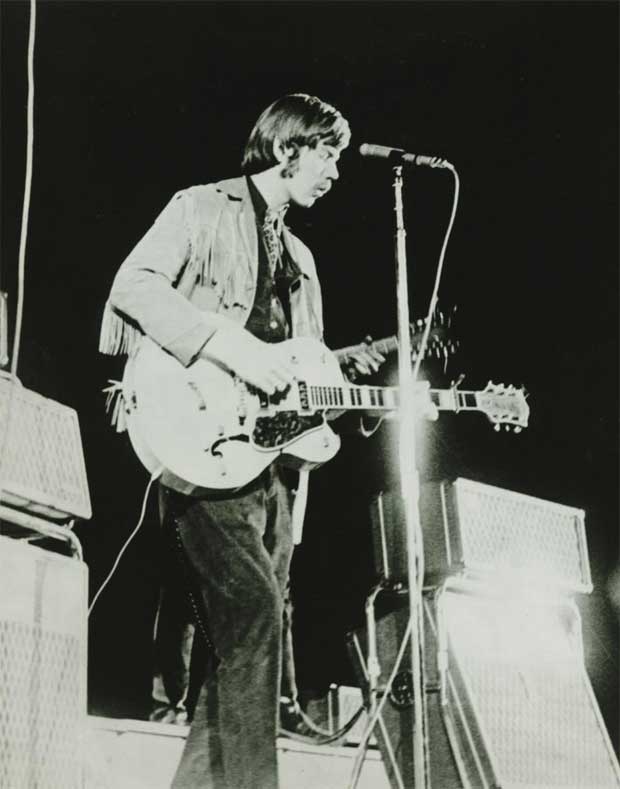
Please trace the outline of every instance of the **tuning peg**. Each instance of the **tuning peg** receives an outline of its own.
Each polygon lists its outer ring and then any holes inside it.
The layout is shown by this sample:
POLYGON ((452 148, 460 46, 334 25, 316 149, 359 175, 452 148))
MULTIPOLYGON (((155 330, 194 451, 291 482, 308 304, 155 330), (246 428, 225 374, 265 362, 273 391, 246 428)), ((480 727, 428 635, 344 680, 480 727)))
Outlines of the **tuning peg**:
POLYGON ((415 322, 417 327, 421 329, 424 325, 424 320, 422 319, 417 319, 415 322))
POLYGON ((499 424, 495 424, 493 430, 494 428, 495 432, 499 432, 501 428, 501 425, 499 424))
POLYGON ((516 434, 520 434, 518 433, 522 432, 522 428, 518 425, 514 427, 514 433, 516 434))

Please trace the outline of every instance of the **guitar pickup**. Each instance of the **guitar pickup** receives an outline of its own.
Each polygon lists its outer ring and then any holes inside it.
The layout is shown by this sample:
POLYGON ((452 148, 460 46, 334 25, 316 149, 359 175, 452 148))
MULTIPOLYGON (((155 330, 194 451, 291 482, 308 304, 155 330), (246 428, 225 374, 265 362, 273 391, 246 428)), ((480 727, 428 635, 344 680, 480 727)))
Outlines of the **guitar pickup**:
POLYGON ((302 411, 309 412, 311 411, 310 404, 310 398, 307 383, 304 381, 297 381, 297 387, 299 396, 300 408, 302 411))

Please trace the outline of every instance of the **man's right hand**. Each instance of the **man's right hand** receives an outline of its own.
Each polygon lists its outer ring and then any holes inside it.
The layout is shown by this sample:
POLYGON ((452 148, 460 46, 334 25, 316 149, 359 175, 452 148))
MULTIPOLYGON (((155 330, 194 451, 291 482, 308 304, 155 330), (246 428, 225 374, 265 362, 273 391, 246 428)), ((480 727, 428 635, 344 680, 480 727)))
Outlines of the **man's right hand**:
POLYGON ((244 328, 232 328, 218 329, 205 345, 199 356, 208 360, 214 360, 224 365, 243 379, 270 395, 286 389, 294 380, 297 370, 290 354, 281 343, 266 343, 258 339, 244 328))

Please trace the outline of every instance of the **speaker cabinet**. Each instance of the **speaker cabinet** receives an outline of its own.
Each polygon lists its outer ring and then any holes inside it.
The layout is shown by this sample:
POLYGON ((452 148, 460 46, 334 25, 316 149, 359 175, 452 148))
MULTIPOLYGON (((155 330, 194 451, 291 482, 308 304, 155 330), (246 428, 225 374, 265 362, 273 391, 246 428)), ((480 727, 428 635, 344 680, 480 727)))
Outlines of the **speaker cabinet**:
POLYGON ((15 540, 0 536, 0 789, 83 789, 83 746, 87 721, 87 568, 82 562, 15 540))
MULTIPOLYGON (((534 573, 540 583, 569 592, 590 592, 592 588, 585 532, 585 515, 583 510, 462 478, 456 480, 423 484, 420 490, 419 509, 423 535, 426 585, 439 585, 449 576, 471 581, 494 581, 510 575, 517 582, 529 583, 534 573)), ((375 496, 370 506, 376 571, 379 576, 392 581, 407 583, 407 552, 405 522, 401 497, 393 490, 375 496)))
MULTIPOLYGON (((476 595, 443 588, 424 597, 424 662, 428 785, 433 789, 543 789, 550 787, 568 789, 619 789, 620 771, 584 667, 579 615, 573 603, 515 602, 483 592, 476 595)), ((413 707, 403 688, 410 687, 410 652, 408 647, 384 706, 384 734, 378 726, 375 730, 392 787, 399 786, 388 750, 393 750, 404 787, 413 787, 413 707)), ((389 613, 377 622, 378 655, 381 668, 380 686, 386 683, 394 665, 408 621, 408 607, 389 613)), ((350 650, 363 687, 366 667, 366 631, 359 631, 350 636, 350 650)))

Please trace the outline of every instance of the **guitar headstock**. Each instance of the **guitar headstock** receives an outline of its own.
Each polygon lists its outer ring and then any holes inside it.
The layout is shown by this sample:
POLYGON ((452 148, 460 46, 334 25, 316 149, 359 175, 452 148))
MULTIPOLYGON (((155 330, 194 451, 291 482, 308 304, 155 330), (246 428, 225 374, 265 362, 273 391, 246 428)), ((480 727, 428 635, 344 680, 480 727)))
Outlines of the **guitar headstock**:
MULTIPOLYGON (((444 357, 447 361, 447 357, 455 352, 458 346, 458 340, 452 339, 450 331, 453 317, 456 311, 456 305, 449 313, 445 314, 439 310, 435 312, 432 319, 427 341, 425 357, 434 356, 439 359, 444 357)), ((419 319, 410 325, 412 354, 412 361, 415 361, 420 350, 422 339, 426 324, 426 319, 419 319)))
POLYGON ((528 425, 530 409, 526 399, 526 394, 523 387, 517 388, 511 385, 495 384, 490 380, 485 389, 477 393, 476 398, 478 407, 494 425, 494 429, 498 432, 503 424, 506 430, 514 429, 515 432, 519 432, 528 425))

